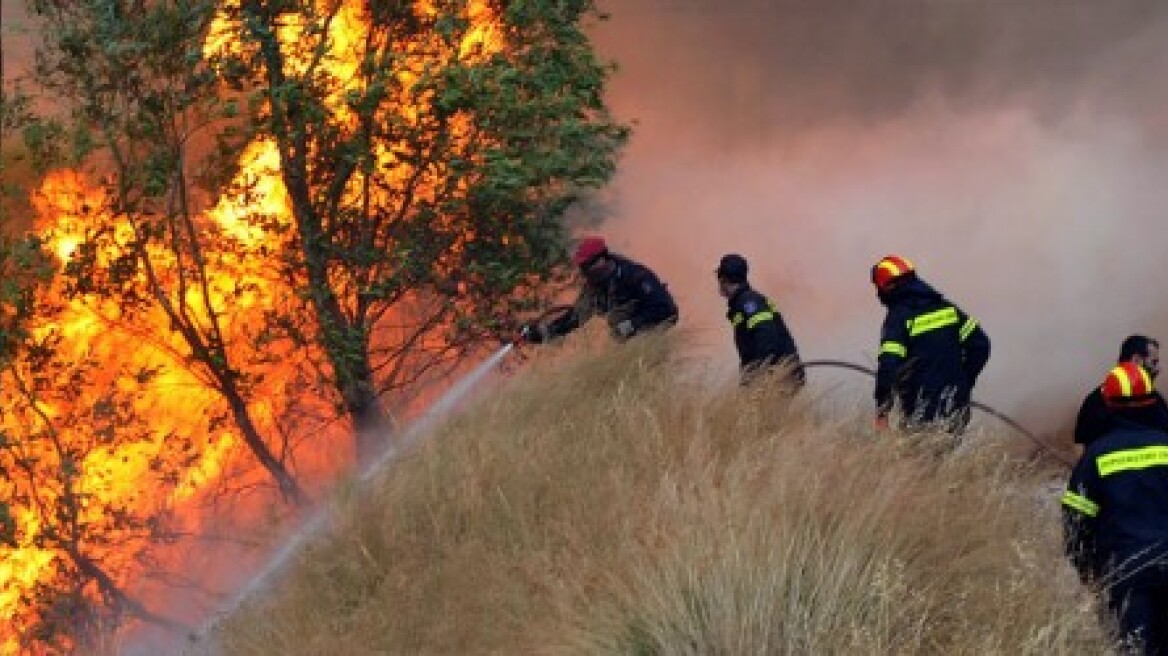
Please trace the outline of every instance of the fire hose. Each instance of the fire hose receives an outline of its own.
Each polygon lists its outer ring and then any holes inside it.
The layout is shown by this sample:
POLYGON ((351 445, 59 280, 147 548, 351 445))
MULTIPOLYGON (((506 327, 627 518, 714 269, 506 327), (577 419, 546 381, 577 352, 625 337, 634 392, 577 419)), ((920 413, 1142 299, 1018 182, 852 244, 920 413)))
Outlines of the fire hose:
MULTIPOLYGON (((1014 430, 1034 443, 1044 455, 1068 467, 1072 467, 1073 463, 1069 461, 1040 439, 1031 431, 1017 421, 1005 414, 985 404, 972 399, 970 406, 1001 421, 1014 430)), ((822 367, 830 367, 855 371, 872 377, 876 377, 876 372, 868 367, 845 361, 821 359, 802 363, 803 368, 822 367)))
MULTIPOLYGON (((969 406, 997 419, 1036 445, 1041 453, 1067 467, 1073 467, 1073 463, 1068 460, 1039 438, 1031 431, 1014 419, 990 406, 972 399, 969 406)), ((845 361, 828 359, 819 359, 802 363, 803 368, 826 367, 845 369, 865 374, 874 378, 877 373, 872 369, 865 366, 845 361)), ((531 324, 542 323, 558 315, 562 315, 574 307, 569 305, 559 305, 548 309, 536 318, 531 324)))

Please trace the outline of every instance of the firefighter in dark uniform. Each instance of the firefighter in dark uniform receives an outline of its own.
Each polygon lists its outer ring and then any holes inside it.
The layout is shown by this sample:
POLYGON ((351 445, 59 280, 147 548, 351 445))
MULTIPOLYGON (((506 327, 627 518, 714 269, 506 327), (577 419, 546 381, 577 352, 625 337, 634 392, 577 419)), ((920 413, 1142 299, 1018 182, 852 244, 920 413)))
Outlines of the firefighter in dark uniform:
POLYGON ((735 344, 739 355, 743 382, 749 382, 753 377, 777 364, 783 364, 790 367, 791 382, 797 387, 803 386, 805 376, 794 340, 777 308, 769 299, 752 288, 747 279, 748 263, 741 255, 729 254, 722 257, 716 271, 720 294, 729 301, 727 317, 733 327, 735 344))
POLYGON ((1159 427, 1152 378, 1147 369, 1127 361, 1110 370, 1100 389, 1109 413, 1110 426, 1103 436, 1089 443, 1072 472, 1063 502, 1067 554, 1085 584, 1102 587, 1109 609, 1116 615, 1123 639, 1130 646, 1139 646, 1146 655, 1168 656, 1168 434, 1159 427))
POLYGON ((585 281, 575 303, 551 319, 529 323, 522 327, 521 336, 529 342, 538 343, 566 335, 597 315, 605 316, 614 339, 623 340, 648 330, 672 326, 678 321, 678 308, 667 288, 649 268, 610 251, 601 237, 586 237, 579 242, 573 258, 585 281))
POLYGON ((875 392, 878 428, 886 428, 895 401, 899 401, 907 429, 939 424, 954 433, 960 433, 968 423, 972 390, 990 355, 990 340, 976 320, 966 314, 918 277, 910 261, 900 256, 891 255, 881 259, 872 269, 872 278, 879 300, 888 309, 881 334, 875 392))
MULTIPOLYGON (((1074 432, 1074 443, 1085 446, 1104 434, 1109 427, 1109 415, 1099 387, 1095 387, 1084 399, 1077 416, 1074 432)), ((1141 366, 1149 373, 1154 381, 1159 372, 1159 341, 1143 335, 1131 335, 1122 342, 1117 364, 1132 362, 1141 366)), ((1168 431, 1168 406, 1158 391, 1153 393, 1156 407, 1160 421, 1158 428, 1168 431)))

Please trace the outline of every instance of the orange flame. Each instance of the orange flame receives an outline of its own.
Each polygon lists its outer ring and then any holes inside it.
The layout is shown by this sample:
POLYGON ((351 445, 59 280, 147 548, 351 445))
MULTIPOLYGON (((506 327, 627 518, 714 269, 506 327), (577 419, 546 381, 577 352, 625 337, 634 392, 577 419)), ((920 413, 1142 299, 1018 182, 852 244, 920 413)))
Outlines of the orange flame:
MULTIPOLYGON (((133 415, 148 419, 148 430, 118 435, 106 443, 96 443, 83 424, 64 422, 82 410, 57 397, 39 399, 40 414, 0 412, 0 430, 16 436, 58 429, 61 442, 90 446, 76 469, 75 490, 93 501, 83 502, 80 522, 102 523, 101 509, 116 506, 148 514, 161 508, 175 513, 193 531, 200 519, 185 509, 194 507, 201 494, 215 488, 229 470, 247 470, 262 478, 233 428, 210 419, 223 411, 223 402, 213 387, 185 365, 190 350, 156 306, 129 323, 116 303, 89 292, 68 300, 59 281, 41 295, 57 305, 56 316, 37 319, 30 331, 36 338, 58 337, 63 361, 103 363, 74 395, 96 407, 105 391, 113 389, 131 397, 133 415), (175 436, 186 436, 194 448, 192 453, 175 453, 175 436), (160 484, 156 473, 160 463, 175 476, 160 484)), ((224 194, 206 214, 206 224, 238 247, 224 249, 208 261, 210 299, 200 298, 198 289, 189 292, 193 308, 205 301, 221 312, 231 355, 245 361, 254 354, 265 311, 278 306, 289 292, 270 261, 257 255, 279 238, 248 219, 258 213, 291 224, 287 194, 280 177, 278 153, 272 141, 260 140, 245 148, 236 185, 250 188, 247 199, 224 194)), ((109 212, 109 198, 77 173, 64 171, 46 177, 34 202, 52 253, 65 266, 97 225, 113 228, 97 259, 107 264, 133 247, 133 224, 109 212)), ((53 546, 37 542, 46 516, 31 505, 11 508, 17 542, 12 548, 0 546, 0 614, 10 620, 0 630, 0 655, 20 652, 22 636, 36 619, 29 615, 28 598, 39 585, 52 584, 66 556, 53 546)), ((314 406, 317 396, 300 390, 294 353, 278 362, 261 364, 265 390, 251 408, 264 433, 272 432, 289 410, 284 399, 299 394, 294 402, 314 406)), ((326 64, 337 80, 354 80, 368 23, 359 0, 344 0, 330 26, 331 54, 326 64)), ((485 0, 473 0, 466 11, 472 27, 460 44, 458 57, 468 59, 485 56, 502 48, 502 31, 485 0)), ((124 589, 132 590, 143 570, 132 553, 152 547, 146 535, 127 535, 124 543, 93 554, 124 589)), ((209 54, 237 48, 224 12, 213 26, 204 48, 209 54)), ((164 275, 174 275, 175 256, 153 246, 147 255, 164 275)), ((288 23, 278 36, 287 43, 301 39, 305 26, 288 23)), ((343 85, 329 101, 342 123, 346 120, 343 85)), ((314 457, 326 463, 324 472, 338 465, 323 439, 314 457)), ((430 0, 420 0, 414 8, 420 16, 435 16, 439 10, 430 0)), ((0 480, 0 499, 14 499, 16 482, 0 480)), ((407 81, 420 73, 404 66, 397 74, 407 81)), ((65 466, 58 454, 52 466, 65 466)))

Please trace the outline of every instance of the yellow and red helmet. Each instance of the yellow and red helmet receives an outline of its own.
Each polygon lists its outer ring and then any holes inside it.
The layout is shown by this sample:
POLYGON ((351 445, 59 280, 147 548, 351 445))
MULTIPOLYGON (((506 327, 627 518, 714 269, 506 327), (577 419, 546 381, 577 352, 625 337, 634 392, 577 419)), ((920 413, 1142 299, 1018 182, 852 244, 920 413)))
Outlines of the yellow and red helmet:
POLYGON ((911 261, 901 256, 895 255, 887 255, 879 260, 872 268, 872 281, 879 291, 885 291, 895 286, 910 276, 914 273, 914 267, 911 261))
POLYGON ((1154 404, 1154 388, 1152 378, 1146 369, 1140 365, 1133 362, 1124 362, 1112 368, 1107 375, 1100 388, 1105 404, 1111 407, 1139 407, 1154 404))

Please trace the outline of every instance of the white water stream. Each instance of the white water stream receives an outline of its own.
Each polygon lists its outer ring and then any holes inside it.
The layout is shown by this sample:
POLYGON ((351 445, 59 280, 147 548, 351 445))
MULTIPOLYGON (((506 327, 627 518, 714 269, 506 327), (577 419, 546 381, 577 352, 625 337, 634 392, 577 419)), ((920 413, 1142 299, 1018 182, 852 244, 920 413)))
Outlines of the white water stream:
MULTIPOLYGON (((321 505, 270 557, 262 569, 258 572, 196 632, 189 637, 197 646, 195 651, 215 653, 214 645, 202 642, 210 638, 213 643, 212 633, 219 622, 235 613, 243 604, 272 584, 285 569, 294 555, 312 538, 318 536, 327 525, 332 507, 326 503, 321 505)), ((506 344, 455 383, 424 413, 411 424, 380 457, 366 467, 357 480, 358 489, 364 488, 398 456, 434 428, 437 422, 449 414, 466 395, 512 351, 514 345, 506 344)))

